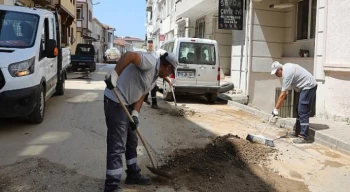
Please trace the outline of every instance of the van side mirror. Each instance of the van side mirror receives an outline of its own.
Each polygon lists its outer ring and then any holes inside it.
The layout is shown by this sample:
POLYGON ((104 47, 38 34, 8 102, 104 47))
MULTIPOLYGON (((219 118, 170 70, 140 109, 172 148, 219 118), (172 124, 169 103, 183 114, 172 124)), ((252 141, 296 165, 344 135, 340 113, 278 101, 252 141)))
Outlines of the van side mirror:
POLYGON ((50 39, 48 41, 47 39, 45 50, 45 56, 49 58, 53 58, 57 56, 58 56, 58 51, 57 44, 56 40, 50 39))

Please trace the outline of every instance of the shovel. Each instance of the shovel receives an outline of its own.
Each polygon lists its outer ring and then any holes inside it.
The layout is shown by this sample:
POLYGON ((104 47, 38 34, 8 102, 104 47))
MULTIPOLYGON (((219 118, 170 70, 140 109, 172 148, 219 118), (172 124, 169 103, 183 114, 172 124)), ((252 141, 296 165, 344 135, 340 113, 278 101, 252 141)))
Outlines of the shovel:
POLYGON ((171 85, 173 97, 175 105, 175 108, 178 109, 177 106, 177 104, 174 91, 174 87, 172 86, 171 85))
MULTIPOLYGON (((137 127, 136 131, 138 136, 141 140, 145 148, 153 166, 154 167, 151 167, 147 166, 148 169, 153 173, 160 176, 167 178, 171 178, 171 176, 169 173, 162 171, 158 169, 157 168, 154 160, 151 154, 147 144, 137 127)), ((117 92, 115 88, 114 87, 113 91, 121 105, 125 113, 128 117, 129 121, 133 123, 134 122, 130 114, 126 108, 124 104, 120 98, 118 93, 117 92)))

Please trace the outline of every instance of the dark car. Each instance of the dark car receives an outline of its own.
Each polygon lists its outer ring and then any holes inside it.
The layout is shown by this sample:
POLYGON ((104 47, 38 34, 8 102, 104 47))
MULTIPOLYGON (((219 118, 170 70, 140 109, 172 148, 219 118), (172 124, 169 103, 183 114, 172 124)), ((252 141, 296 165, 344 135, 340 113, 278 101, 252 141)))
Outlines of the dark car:
POLYGON ((84 69, 82 70, 88 69, 91 71, 95 71, 96 69, 96 62, 95 49, 93 45, 91 44, 78 44, 76 48, 75 55, 71 55, 71 61, 72 69, 73 71, 77 71, 80 69, 84 69))

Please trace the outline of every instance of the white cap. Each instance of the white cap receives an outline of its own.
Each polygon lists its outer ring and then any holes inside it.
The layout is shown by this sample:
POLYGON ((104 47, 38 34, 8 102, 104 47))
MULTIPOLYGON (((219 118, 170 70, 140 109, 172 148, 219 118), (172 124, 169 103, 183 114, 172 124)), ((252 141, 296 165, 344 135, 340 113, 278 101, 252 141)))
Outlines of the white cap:
POLYGON ((159 57, 166 54, 165 59, 176 69, 178 65, 178 60, 177 56, 173 53, 171 52, 167 52, 163 49, 159 49, 155 52, 157 53, 159 57))
POLYGON ((277 70, 278 69, 283 67, 282 64, 277 61, 276 61, 272 63, 271 68, 271 75, 275 75, 275 74, 277 70))
POLYGON ((172 52, 168 53, 168 55, 164 58, 172 65, 174 65, 172 66, 176 69, 178 65, 178 61, 177 56, 173 53, 172 52))

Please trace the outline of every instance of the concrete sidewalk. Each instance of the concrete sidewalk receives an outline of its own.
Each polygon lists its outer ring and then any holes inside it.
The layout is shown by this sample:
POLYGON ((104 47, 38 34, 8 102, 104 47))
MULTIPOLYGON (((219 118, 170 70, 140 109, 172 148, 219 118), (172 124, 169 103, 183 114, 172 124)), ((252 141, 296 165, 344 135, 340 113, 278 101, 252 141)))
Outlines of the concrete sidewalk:
MULTIPOLYGON (((316 142, 346 154, 350 156, 350 126, 345 122, 337 122, 330 120, 326 120, 314 118, 310 118, 310 131, 309 136, 316 142)), ((228 100, 228 104, 233 106, 264 119, 269 119, 270 114, 240 103, 232 101, 227 99, 228 100)), ((282 128, 286 128, 293 129, 295 122, 295 118, 277 118, 271 121, 271 122, 275 123, 278 127, 282 128)))

